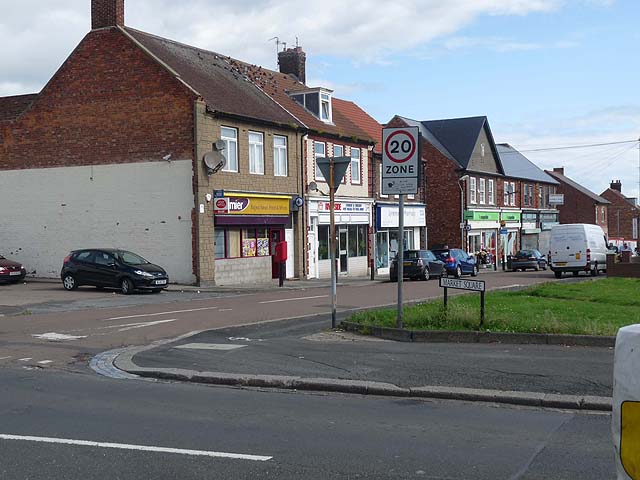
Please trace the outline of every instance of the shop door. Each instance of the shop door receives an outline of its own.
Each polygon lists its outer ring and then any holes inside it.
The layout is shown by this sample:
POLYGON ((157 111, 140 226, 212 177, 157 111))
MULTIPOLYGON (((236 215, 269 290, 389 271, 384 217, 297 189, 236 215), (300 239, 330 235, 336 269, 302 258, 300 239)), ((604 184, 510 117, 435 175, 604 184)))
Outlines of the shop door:
POLYGON ((272 278, 279 278, 280 267, 279 263, 275 261, 275 247, 277 243, 284 240, 284 229, 270 229, 270 251, 272 258, 272 278))
POLYGON ((344 229, 340 228, 339 235, 339 240, 338 244, 339 252, 339 273, 348 273, 348 256, 347 252, 348 244, 348 232, 346 228, 344 229))

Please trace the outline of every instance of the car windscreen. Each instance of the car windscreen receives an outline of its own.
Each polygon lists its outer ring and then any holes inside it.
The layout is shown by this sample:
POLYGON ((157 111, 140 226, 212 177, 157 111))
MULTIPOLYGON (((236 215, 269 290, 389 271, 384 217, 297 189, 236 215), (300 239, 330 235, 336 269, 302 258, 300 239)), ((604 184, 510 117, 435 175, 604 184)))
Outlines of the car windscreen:
POLYGON ((427 251, 425 255, 425 258, 428 260, 432 261, 436 260, 436 256, 431 251, 427 251))
POLYGON ((532 251, 525 250, 521 250, 517 252, 515 256, 519 258, 527 258, 534 255, 532 251))
POLYGON ((405 251, 404 254, 404 259, 406 260, 410 260, 417 259, 419 256, 419 252, 417 251, 405 251))
POLYGON ((138 265, 151 263, 142 257, 134 253, 126 251, 121 251, 118 255, 122 263, 130 265, 138 265))

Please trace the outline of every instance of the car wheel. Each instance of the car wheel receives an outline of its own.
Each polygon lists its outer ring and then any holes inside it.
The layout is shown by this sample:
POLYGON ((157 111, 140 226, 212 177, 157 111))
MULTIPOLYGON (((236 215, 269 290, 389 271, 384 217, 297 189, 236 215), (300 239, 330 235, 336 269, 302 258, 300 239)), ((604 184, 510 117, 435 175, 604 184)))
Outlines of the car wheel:
POLYGON ((430 273, 428 268, 425 268, 425 269, 422 276, 422 280, 428 281, 430 278, 430 273))
POLYGON ((554 271, 555 277, 555 278, 560 279, 562 276, 562 272, 558 271, 556 271, 555 273, 554 271))
POLYGON ((458 266, 456 267, 455 276, 457 278, 461 278, 462 276, 462 270, 460 266, 458 266))
POLYGON ((68 274, 64 276, 63 281, 63 287, 67 290, 69 291, 74 290, 78 287, 78 285, 75 278, 72 274, 68 274))
POLYGON ((478 276, 479 272, 479 268, 477 264, 473 266, 473 269, 471 275, 475 277, 476 276, 478 276))
POLYGON ((127 295, 132 293, 134 289, 134 286, 132 282, 129 278, 123 278, 121 281, 120 287, 122 294, 127 295))
POLYGON ((598 266, 597 261, 594 265, 593 269, 590 272, 592 276, 598 276, 599 274, 598 266))
POLYGON ((546 271, 547 270, 547 266, 545 263, 542 267, 542 270, 546 271))

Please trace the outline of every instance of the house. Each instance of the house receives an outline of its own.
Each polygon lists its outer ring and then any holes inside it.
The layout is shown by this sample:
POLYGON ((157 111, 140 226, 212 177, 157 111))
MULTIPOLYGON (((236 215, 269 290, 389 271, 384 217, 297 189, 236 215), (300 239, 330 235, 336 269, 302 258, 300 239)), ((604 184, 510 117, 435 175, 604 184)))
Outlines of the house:
MULTIPOLYGON (((383 126, 356 104, 351 102, 343 102, 340 107, 344 115, 368 134, 376 141, 371 156, 369 175, 369 196, 374 199, 374 218, 373 267, 378 275, 388 275, 391 260, 397 254, 399 243, 399 207, 397 195, 390 196, 382 194, 382 132, 383 126)), ((426 206, 424 202, 424 186, 420 184, 417 194, 410 194, 405 196, 404 212, 404 245, 406 249, 415 249, 426 248, 427 231, 426 226, 426 206)))
POLYGON ((608 206, 608 225, 609 241, 618 246, 622 246, 625 242, 634 250, 638 245, 638 225, 640 222, 640 208, 637 203, 637 199, 627 197, 622 194, 622 184, 620 180, 612 180, 609 188, 602 192, 600 196, 611 202, 608 206))
POLYGON ((303 193, 306 127, 270 94, 268 85, 261 86, 241 73, 243 66, 228 57, 126 27, 124 21, 124 0, 91 0, 92 28, 39 94, 0 98, 0 203, 3 221, 0 243, 4 251, 19 259, 39 276, 57 278, 62 260, 72 249, 105 246, 130 249, 166 267, 173 282, 230 284, 267 281, 278 274, 272 255, 277 241, 288 240, 287 276, 302 276, 305 269, 306 219, 302 210, 293 207, 303 193), (219 150, 223 145, 224 163, 219 150))
POLYGON ((519 243, 519 248, 526 249, 536 249, 544 253, 548 251, 551 227, 558 223, 559 212, 550 199, 552 200, 559 182, 554 179, 543 171, 516 149, 507 143, 497 144, 497 148, 505 174, 503 189, 503 205, 511 204, 515 196, 521 207, 521 225, 519 243))
POLYGON ((375 142, 370 133, 354 123, 348 114, 353 103, 335 97, 332 90, 322 87, 313 87, 306 85, 306 55, 300 46, 278 52, 279 73, 247 67, 247 74, 306 128, 303 141, 304 170, 302 184, 305 200, 304 206, 307 237, 305 244, 306 274, 307 278, 329 278, 331 270, 329 243, 330 204, 328 197, 329 190, 327 182, 317 165, 317 158, 350 156, 350 165, 336 193, 335 200, 335 216, 338 259, 338 274, 345 276, 360 276, 368 274, 370 257, 369 236, 373 230, 373 200, 369 195, 370 158, 375 142), (263 86, 260 79, 266 77, 272 79, 263 86))
POLYGON ((611 202, 605 198, 594 193, 571 179, 564 174, 564 167, 544 171, 560 183, 556 189, 557 193, 564 196, 563 203, 558 205, 560 223, 564 224, 577 223, 582 223, 599 225, 608 237, 608 219, 607 210, 611 202))

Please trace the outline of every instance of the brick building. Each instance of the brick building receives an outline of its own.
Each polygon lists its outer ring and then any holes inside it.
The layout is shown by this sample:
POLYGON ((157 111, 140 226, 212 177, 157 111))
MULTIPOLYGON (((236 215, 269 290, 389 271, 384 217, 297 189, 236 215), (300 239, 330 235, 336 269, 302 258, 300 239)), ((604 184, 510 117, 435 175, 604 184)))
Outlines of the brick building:
POLYGON ((638 231, 640 220, 640 208, 637 203, 637 199, 627 197, 622 194, 622 185, 620 180, 610 182, 610 187, 603 192, 600 196, 611 202, 608 208, 608 223, 609 241, 618 246, 628 243, 632 248, 638 247, 638 231))
POLYGON ((172 280, 187 283, 239 283, 269 280, 275 273, 271 255, 276 240, 289 239, 288 276, 301 275, 304 270, 304 216, 290 205, 302 192, 303 125, 264 90, 237 72, 234 59, 128 28, 124 23, 124 0, 92 0, 92 28, 39 94, 0 98, 0 202, 3 224, 0 241, 4 251, 19 259, 40 277, 57 277, 63 257, 72 249, 105 246, 131 249, 166 267, 172 280), (217 140, 225 142, 227 160, 223 170, 215 174, 203 165, 203 158, 217 140), (224 198, 212 201, 214 190, 224 190, 224 198))
POLYGON ((552 171, 546 170, 544 171, 560 183, 555 191, 565 197, 563 203, 558 205, 560 223, 565 224, 577 223, 594 224, 600 226, 608 238, 608 218, 607 211, 610 201, 592 192, 576 182, 564 175, 564 168, 554 168, 552 171))

